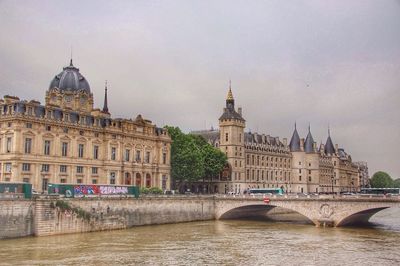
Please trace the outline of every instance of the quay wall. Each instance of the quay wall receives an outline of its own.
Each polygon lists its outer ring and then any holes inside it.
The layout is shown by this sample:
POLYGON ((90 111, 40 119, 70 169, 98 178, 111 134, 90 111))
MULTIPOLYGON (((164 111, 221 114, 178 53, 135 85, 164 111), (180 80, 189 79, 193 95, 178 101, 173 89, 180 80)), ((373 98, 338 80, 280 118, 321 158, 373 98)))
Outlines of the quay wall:
POLYGON ((10 238, 27 236, 31 235, 40 236, 87 232, 130 228, 134 226, 210 220, 215 219, 214 201, 212 196, 204 197, 151 197, 129 198, 85 198, 71 199, 46 196, 48 197, 40 197, 30 200, 0 200, 0 238, 10 238))
POLYGON ((29 236, 33 234, 34 218, 35 206, 33 200, 17 199, 8 199, 0 199, 0 239, 7 238, 13 238, 20 237, 29 236))

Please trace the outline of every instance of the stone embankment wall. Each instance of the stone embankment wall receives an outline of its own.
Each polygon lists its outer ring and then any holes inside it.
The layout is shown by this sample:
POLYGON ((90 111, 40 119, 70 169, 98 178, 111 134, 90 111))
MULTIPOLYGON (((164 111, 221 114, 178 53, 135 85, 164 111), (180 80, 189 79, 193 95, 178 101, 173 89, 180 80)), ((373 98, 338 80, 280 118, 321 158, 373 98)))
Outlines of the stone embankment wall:
POLYGON ((0 239, 5 238, 11 238, 28 236, 33 234, 34 219, 34 215, 35 207, 34 202, 30 200, 18 199, 0 199, 0 239))
POLYGON ((6 238, 19 237, 31 235, 42 236, 95 231, 121 229, 142 225, 160 224, 184 222, 207 220, 215 219, 215 213, 213 197, 168 197, 119 198, 96 198, 62 199, 55 197, 39 198, 31 200, 16 200, 0 201, 0 238, 6 238))

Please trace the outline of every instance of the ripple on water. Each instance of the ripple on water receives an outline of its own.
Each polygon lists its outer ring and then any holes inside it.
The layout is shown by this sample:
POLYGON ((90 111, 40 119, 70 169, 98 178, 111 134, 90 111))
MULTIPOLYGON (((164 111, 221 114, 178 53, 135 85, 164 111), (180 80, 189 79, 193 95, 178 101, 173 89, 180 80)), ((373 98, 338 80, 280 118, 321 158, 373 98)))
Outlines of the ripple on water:
POLYGON ((114 265, 118 264, 135 265, 287 265, 400 265, 399 255, 400 243, 400 209, 389 210, 378 214, 371 219, 378 226, 362 228, 317 228, 311 225, 238 220, 200 222, 138 227, 124 230, 34 238, 33 237, 0 241, 0 264, 35 265, 114 265))

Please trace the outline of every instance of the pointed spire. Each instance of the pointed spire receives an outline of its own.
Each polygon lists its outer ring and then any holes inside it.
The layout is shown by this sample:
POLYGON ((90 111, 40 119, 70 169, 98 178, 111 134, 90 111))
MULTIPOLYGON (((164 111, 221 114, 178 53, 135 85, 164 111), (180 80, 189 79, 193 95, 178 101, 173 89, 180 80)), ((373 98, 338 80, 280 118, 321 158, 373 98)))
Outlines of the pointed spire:
POLYGON ((309 128, 308 126, 309 131, 306 137, 306 139, 304 145, 304 150, 306 153, 310 153, 314 152, 314 141, 311 133, 310 126, 310 122, 309 124, 309 128))
POLYGON ((228 90, 227 100, 234 100, 231 88, 231 80, 229 80, 229 92, 228 90))
POLYGON ((108 106, 107 91, 107 79, 105 82, 105 94, 104 99, 103 112, 105 113, 109 113, 108 106))
POLYGON ((328 136, 325 146, 325 153, 327 154, 331 154, 331 155, 335 153, 335 149, 333 143, 333 142, 330 135, 330 127, 328 124, 328 136))
POLYGON ((289 145, 290 151, 294 152, 295 151, 300 151, 300 139, 299 135, 297 131, 297 124, 295 120, 295 128, 291 139, 289 145))
POLYGON ((73 52, 72 47, 71 45, 71 50, 70 61, 70 65, 72 68, 73 64, 73 52))

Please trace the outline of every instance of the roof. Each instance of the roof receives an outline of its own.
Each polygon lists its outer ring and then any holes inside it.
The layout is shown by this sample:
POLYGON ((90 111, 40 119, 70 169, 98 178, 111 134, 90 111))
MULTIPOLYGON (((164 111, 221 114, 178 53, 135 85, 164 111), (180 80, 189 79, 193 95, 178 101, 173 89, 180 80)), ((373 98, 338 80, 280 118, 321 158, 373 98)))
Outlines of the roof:
POLYGON ((310 129, 310 128, 309 126, 309 131, 306 138, 304 145, 304 151, 307 153, 313 153, 314 151, 314 142, 310 129))
POLYGON ((228 119, 236 119, 244 122, 245 121, 242 116, 233 109, 228 108, 224 108, 224 112, 223 113, 219 119, 219 120, 228 119))
POLYGON ((290 151, 293 152, 300 151, 300 139, 299 135, 297 131, 296 125, 295 123, 295 128, 291 139, 289 145, 290 151))
POLYGON ((332 141, 330 136, 329 134, 325 145, 325 153, 328 154, 335 154, 335 149, 332 141))
POLYGON ((62 69, 64 70, 54 77, 50 84, 49 89, 56 88, 61 89, 59 90, 73 91, 77 91, 82 90, 88 92, 86 93, 90 93, 90 87, 88 82, 80 73, 78 68, 74 67, 72 63, 72 59, 71 58, 70 65, 62 69))

